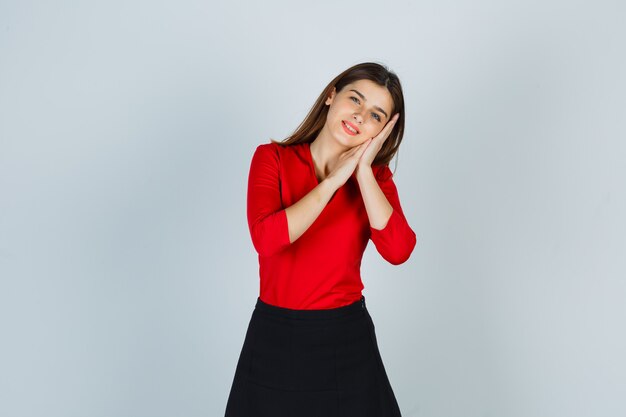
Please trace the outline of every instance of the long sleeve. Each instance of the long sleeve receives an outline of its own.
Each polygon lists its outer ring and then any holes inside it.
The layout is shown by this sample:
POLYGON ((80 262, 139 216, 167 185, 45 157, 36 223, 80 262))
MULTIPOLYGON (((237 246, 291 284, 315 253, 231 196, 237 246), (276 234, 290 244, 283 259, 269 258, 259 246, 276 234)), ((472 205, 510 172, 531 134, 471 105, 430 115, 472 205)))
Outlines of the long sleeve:
POLYGON ((271 144, 262 144, 257 147, 251 161, 248 180, 247 201, 247 216, 249 228, 253 245, 260 256, 271 256, 290 245, 287 217, 281 201, 280 184, 280 160, 275 146, 271 144))
POLYGON ((409 225, 402 210, 396 186, 392 178, 392 173, 387 165, 381 168, 384 179, 377 182, 393 209, 392 213, 387 223, 383 229, 375 229, 370 226, 371 237, 370 237, 381 256, 390 263, 396 265, 403 263, 409 258, 416 244, 416 235, 409 225))

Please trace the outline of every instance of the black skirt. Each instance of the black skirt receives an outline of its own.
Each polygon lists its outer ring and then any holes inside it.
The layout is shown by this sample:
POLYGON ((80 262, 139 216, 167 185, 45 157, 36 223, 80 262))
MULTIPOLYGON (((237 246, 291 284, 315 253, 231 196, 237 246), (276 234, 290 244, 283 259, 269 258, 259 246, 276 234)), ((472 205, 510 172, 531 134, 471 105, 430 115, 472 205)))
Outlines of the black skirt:
POLYGON ((401 417, 401 413, 382 361, 377 342, 374 325, 363 296, 359 301, 337 308, 318 310, 296 310, 270 305, 258 298, 247 331, 236 369, 225 411, 226 417, 401 417))

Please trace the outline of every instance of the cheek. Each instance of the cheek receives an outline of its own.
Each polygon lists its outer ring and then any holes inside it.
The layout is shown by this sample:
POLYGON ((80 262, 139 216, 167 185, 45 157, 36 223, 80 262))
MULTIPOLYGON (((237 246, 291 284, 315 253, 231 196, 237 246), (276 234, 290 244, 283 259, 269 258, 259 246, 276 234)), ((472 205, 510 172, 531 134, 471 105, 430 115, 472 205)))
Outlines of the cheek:
POLYGON ((382 131, 382 127, 376 126, 374 126, 370 128, 367 133, 368 137, 375 137, 382 131))
POLYGON ((363 138, 356 146, 360 145, 368 141, 370 137, 371 136, 367 136, 363 138))
POLYGON ((338 121, 346 117, 342 116, 346 112, 342 112, 340 108, 336 107, 329 109, 327 116, 328 119, 332 119, 338 121))

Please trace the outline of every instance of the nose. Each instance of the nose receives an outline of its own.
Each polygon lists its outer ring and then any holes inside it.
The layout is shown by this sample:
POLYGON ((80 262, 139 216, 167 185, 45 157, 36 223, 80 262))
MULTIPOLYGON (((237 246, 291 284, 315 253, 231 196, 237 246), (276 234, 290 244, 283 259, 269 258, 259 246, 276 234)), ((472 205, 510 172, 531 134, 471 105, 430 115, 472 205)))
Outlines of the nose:
POLYGON ((354 112, 353 117, 356 123, 361 124, 363 119, 360 113, 355 113, 354 112))

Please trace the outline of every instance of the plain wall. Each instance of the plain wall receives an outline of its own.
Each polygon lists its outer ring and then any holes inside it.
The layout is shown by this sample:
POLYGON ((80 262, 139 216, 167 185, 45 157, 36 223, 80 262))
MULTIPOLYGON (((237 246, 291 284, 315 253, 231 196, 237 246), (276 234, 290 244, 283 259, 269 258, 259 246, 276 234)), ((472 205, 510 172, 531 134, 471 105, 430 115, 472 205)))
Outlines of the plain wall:
POLYGON ((336 74, 361 61, 386 63, 402 80, 407 108, 405 138, 393 168, 403 209, 419 240, 410 260, 396 267, 385 262, 369 242, 361 271, 385 366, 404 417, 569 417, 626 415, 626 336, 623 329, 626 318, 626 80, 624 3, 616 1, 476 1, 216 2, 214 1, 0 2, 0 415, 10 417, 194 417, 223 415, 237 360, 259 288, 257 255, 250 241, 244 210, 249 162, 256 145, 288 136, 300 123, 323 88, 336 74))

